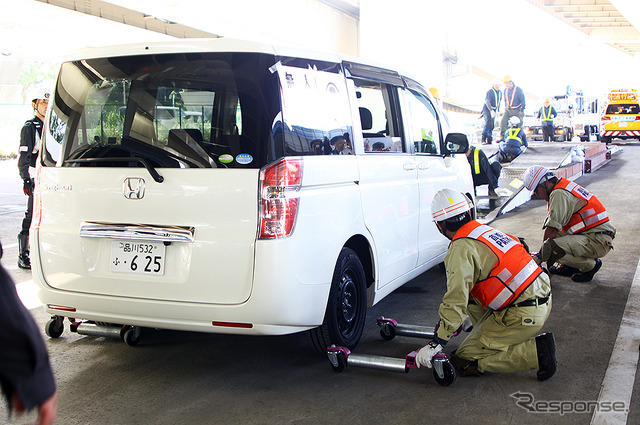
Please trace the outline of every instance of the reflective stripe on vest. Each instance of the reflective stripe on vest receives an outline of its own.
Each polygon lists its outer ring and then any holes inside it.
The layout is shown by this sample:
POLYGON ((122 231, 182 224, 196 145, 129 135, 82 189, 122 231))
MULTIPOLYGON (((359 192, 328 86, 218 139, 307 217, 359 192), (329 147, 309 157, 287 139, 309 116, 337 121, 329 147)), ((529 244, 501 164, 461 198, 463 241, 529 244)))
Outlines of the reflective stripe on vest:
POLYGON ((566 190, 575 196, 587 202, 587 204, 577 212, 572 215, 568 223, 562 229, 562 233, 576 234, 592 228, 609 221, 608 213, 602 203, 590 192, 584 188, 569 180, 562 178, 553 189, 561 189, 566 190))
POLYGON ((505 89, 505 97, 508 102, 507 103, 507 108, 510 109, 520 108, 522 104, 515 105, 514 107, 513 102, 515 97, 517 86, 514 84, 513 90, 511 92, 511 97, 509 97, 509 92, 510 92, 508 88, 505 89))
POLYGON ((501 95, 502 93, 498 90, 496 90, 492 88, 493 94, 494 92, 495 107, 491 107, 492 110, 497 110, 499 106, 499 104, 501 100, 501 95))
POLYGON ((508 141, 510 139, 517 140, 521 146, 522 144, 522 140, 518 135, 520 131, 520 128, 512 128, 508 129, 509 134, 507 138, 508 141))
POLYGON ((548 114, 545 112, 545 108, 543 105, 542 110, 542 120, 545 121, 553 121, 553 118, 551 118, 551 112, 552 108, 550 105, 547 110, 548 114))
POLYGON ((474 170, 476 175, 479 175, 480 173, 479 158, 479 149, 475 148, 474 149, 474 170))
POLYGON ((483 243, 497 256, 498 260, 486 279, 475 283, 470 294, 485 307, 489 307, 493 310, 499 310, 510 306, 542 272, 541 268, 537 265, 531 256, 517 239, 495 229, 480 223, 474 220, 466 224, 457 232, 452 241, 462 238, 471 238, 483 243))

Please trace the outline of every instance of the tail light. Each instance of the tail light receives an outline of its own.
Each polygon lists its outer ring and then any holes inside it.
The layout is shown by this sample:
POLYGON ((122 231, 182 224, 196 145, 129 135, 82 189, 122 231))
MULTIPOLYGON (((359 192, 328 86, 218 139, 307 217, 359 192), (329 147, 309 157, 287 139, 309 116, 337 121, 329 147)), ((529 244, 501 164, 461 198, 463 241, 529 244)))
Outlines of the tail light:
POLYGON ((556 132, 558 134, 563 134, 565 133, 564 129, 557 129, 556 132))
POLYGON ((605 116, 604 115, 601 119, 601 121, 611 121, 611 117, 605 116))
POLYGON ((283 159, 261 171, 260 194, 260 231, 259 238, 264 239, 274 239, 288 236, 292 233, 296 219, 299 201, 299 194, 302 178, 302 159, 289 157, 283 159))

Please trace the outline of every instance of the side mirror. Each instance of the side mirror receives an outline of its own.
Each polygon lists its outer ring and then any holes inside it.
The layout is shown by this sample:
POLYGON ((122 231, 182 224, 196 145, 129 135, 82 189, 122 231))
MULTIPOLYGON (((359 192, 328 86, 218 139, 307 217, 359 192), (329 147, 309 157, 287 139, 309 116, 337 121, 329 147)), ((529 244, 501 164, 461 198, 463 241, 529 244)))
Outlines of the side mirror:
POLYGON ((469 149, 469 143, 466 135, 461 133, 448 133, 445 139, 445 154, 449 154, 464 153, 469 149))

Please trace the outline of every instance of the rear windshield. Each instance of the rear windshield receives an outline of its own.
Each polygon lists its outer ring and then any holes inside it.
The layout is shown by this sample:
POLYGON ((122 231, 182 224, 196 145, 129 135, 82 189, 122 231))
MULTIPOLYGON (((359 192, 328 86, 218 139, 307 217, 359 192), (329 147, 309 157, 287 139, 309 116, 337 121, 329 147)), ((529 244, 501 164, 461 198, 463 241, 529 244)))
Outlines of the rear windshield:
POLYGON ((195 168, 259 168, 276 159, 282 148, 274 148, 273 123, 281 113, 278 79, 269 69, 275 62, 274 56, 254 53, 188 53, 105 58, 68 62, 62 65, 56 87, 52 110, 45 135, 42 165, 110 167, 195 168))
POLYGON ((640 114, 640 107, 638 104, 628 103, 623 104, 619 103, 614 104, 609 104, 606 111, 606 114, 614 115, 629 114, 640 114))

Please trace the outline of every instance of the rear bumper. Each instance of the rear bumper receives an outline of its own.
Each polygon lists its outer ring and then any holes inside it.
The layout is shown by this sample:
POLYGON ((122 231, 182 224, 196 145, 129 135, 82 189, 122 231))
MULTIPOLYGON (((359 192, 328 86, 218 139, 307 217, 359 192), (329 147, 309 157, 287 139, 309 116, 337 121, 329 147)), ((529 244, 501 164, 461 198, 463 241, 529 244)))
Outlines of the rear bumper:
POLYGON ((257 335, 279 335, 293 333, 313 328, 322 324, 331 283, 302 284, 298 281, 292 267, 275 268, 258 262, 256 266, 253 290, 250 297, 243 303, 227 305, 102 295, 57 289, 48 285, 42 271, 37 243, 38 231, 31 231, 32 241, 33 277, 39 288, 39 296, 47 313, 82 320, 89 320, 135 326, 198 332, 257 335), (65 309, 55 308, 62 305, 65 309))
POLYGON ((640 130, 606 130, 601 132, 601 136, 616 138, 640 138, 640 130))

